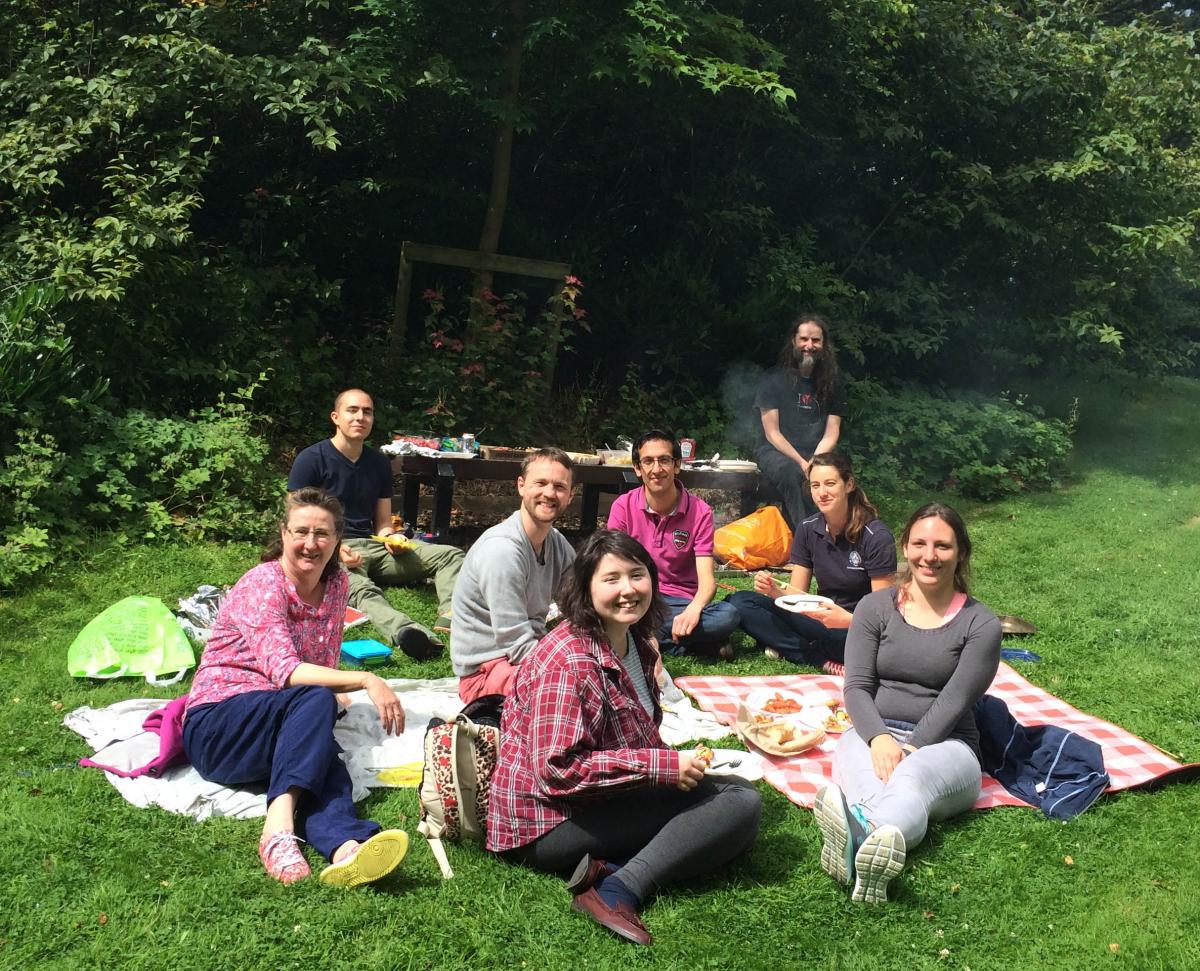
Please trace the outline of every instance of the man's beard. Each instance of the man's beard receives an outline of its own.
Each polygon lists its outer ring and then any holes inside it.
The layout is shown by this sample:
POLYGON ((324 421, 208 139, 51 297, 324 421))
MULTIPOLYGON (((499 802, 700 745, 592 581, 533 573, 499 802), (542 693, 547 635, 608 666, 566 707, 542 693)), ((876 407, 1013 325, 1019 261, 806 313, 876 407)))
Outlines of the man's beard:
POLYGON ((793 356, 802 377, 810 378, 814 372, 821 359, 822 354, 821 350, 811 350, 798 348, 794 348, 793 352, 793 356))

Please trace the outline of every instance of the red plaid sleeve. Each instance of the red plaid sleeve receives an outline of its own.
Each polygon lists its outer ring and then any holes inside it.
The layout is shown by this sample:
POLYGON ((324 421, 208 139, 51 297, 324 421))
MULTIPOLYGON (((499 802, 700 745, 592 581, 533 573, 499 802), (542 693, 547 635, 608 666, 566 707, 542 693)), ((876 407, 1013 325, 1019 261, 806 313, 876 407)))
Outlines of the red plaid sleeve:
POLYGON ((646 730, 649 719, 635 699, 627 699, 629 706, 612 709, 598 664, 591 672, 573 664, 545 671, 538 680, 532 705, 531 742, 531 761, 541 793, 547 797, 561 799, 595 794, 595 790, 647 783, 673 784, 679 777, 679 755, 673 750, 649 746, 653 733, 646 730))

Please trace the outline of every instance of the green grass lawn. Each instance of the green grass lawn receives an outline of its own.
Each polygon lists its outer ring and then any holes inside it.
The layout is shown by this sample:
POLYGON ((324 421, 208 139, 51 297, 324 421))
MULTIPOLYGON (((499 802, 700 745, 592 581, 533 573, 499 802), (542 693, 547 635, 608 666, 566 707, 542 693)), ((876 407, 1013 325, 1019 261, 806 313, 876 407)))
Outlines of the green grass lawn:
MULTIPOLYGON (((1200 788, 1194 783, 1107 798, 1066 826, 1020 808, 975 813, 934 828, 894 887, 892 903, 870 910, 856 904, 818 868, 819 836, 810 816, 764 785, 765 815, 759 842, 746 859, 712 880, 667 891, 644 914, 656 943, 635 949, 571 912, 561 881, 496 862, 477 848, 450 847, 457 878, 444 883, 416 827, 414 792, 388 789, 371 796, 362 812, 415 838, 400 873, 374 889, 342 892, 308 881, 288 889, 265 878, 255 854, 259 823, 215 820, 203 824, 124 803, 99 772, 74 766, 86 745, 60 724, 65 711, 127 698, 172 695, 132 680, 92 685, 66 676, 65 651, 75 633, 101 608, 132 592, 159 596, 170 605, 202 582, 232 582, 257 559, 251 546, 104 547, 0 604, 0 796, 7 817, 0 831, 0 966, 7 968, 545 968, 635 966, 674 968, 1191 968, 1200 966, 1200 788)), ((961 504, 976 544, 974 592, 994 609, 1031 618, 1041 631, 1027 642, 1045 661, 1017 666, 1027 677, 1082 709, 1122 725, 1188 762, 1200 759, 1200 382, 1173 379, 1137 401, 1111 388, 1087 388, 1070 482, 1060 491, 985 505, 961 504)), ((448 661, 419 665, 403 660, 385 670, 389 676, 448 676, 448 661)), ((429 624, 436 613, 430 594, 395 591, 396 600, 429 624)), ((922 495, 883 500, 884 517, 897 528, 922 495)), ((740 674, 765 674, 778 667, 746 650, 728 669, 740 674)), ((701 661, 672 662, 675 675, 708 669, 701 661)))

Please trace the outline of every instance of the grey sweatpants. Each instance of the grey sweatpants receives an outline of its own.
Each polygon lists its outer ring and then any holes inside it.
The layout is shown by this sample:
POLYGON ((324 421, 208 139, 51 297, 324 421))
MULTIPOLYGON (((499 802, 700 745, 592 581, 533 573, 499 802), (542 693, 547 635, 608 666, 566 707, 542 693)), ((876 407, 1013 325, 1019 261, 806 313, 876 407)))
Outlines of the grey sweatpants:
MULTIPOLYGON (((909 849, 919 844, 925 837, 929 822, 947 819, 970 809, 979 795, 981 783, 981 768, 969 745, 954 738, 921 748, 901 760, 885 784, 874 773, 869 747, 852 728, 843 735, 834 753, 833 776, 851 805, 861 805, 867 818, 876 826, 891 824, 899 828, 909 849)), ((893 729, 892 734, 902 743, 907 740, 907 733, 893 729)))
POLYGON ((620 881, 643 902, 661 887, 715 870, 747 850, 756 839, 761 813, 761 797, 754 786, 739 777, 704 778, 696 788, 687 792, 665 786, 646 786, 596 802, 529 844, 503 853, 504 858, 550 872, 569 874, 584 854, 621 864, 620 881))

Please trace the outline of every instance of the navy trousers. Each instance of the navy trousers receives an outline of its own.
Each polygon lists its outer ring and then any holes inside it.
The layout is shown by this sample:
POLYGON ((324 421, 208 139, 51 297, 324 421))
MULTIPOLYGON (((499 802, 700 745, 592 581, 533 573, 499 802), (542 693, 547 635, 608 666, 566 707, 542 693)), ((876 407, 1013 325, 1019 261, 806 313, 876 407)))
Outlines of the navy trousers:
POLYGON ((844 664, 847 630, 826 627, 818 621, 806 615, 789 612, 775 606, 771 598, 753 591, 739 591, 730 595, 726 602, 734 604, 739 614, 742 629, 763 645, 775 648, 785 658, 794 663, 806 663, 819 668, 827 659, 844 664))
POLYGON ((297 686, 274 691, 249 691, 217 703, 190 708, 186 716, 183 738, 186 755, 204 779, 224 785, 266 784, 268 803, 294 786, 303 790, 296 806, 296 832, 328 859, 347 840, 364 841, 382 829, 377 823, 358 818, 352 798, 352 785, 332 731, 338 708, 333 691, 320 686, 297 686))
POLYGON ((737 609, 724 600, 712 601, 704 607, 699 621, 692 633, 677 643, 672 636, 672 622, 691 602, 691 598, 659 594, 667 608, 667 615, 656 636, 662 653, 672 655, 694 654, 714 655, 738 628, 740 617, 737 609))

